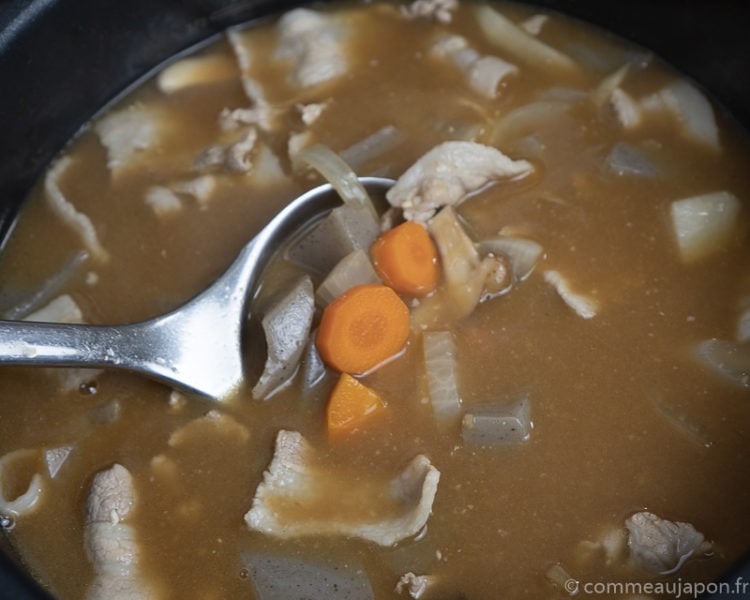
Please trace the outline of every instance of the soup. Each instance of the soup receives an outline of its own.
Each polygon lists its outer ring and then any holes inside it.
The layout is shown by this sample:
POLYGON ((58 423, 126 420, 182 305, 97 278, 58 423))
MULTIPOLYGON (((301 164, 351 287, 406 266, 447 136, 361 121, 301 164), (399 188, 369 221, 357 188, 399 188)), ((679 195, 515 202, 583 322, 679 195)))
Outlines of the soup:
POLYGON ((361 193, 344 190, 346 211, 309 226, 278 252, 249 308, 247 385, 219 403, 191 397, 122 371, 4 369, 0 434, 2 516, 7 540, 42 584, 58 597, 311 598, 557 598, 607 582, 630 582, 629 593, 660 597, 658 585, 708 582, 723 572, 750 546, 748 424, 750 290, 747 237, 748 151, 742 132, 695 88, 646 52, 564 18, 513 4, 419 2, 403 7, 377 3, 336 5, 326 10, 298 10, 249 28, 236 28, 193 56, 179 59, 93 122, 52 165, 31 195, 1 257, 3 318, 128 323, 171 310, 207 286, 265 222, 291 199, 322 181, 318 168, 339 185, 347 175, 336 155, 358 174, 397 180, 384 199, 373 193, 376 218, 361 193), (401 273, 410 253, 389 241, 406 223, 428 251, 410 273, 401 273), (336 326, 352 305, 367 307, 349 353, 336 326))

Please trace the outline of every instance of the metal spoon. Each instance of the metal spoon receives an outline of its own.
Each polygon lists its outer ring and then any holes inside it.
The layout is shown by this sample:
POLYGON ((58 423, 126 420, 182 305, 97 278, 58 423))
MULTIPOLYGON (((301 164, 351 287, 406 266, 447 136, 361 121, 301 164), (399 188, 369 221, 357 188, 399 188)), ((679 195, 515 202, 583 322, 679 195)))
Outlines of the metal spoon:
MULTIPOLYGON (((218 400, 224 399, 237 389, 244 379, 243 330, 249 315, 249 304, 264 268, 285 239, 325 212, 342 203, 330 184, 324 184, 308 191, 287 205, 244 247, 229 268, 209 287, 187 303, 167 314, 137 323, 113 326, 44 323, 0 320, 0 364, 69 367, 114 368, 137 372, 176 388, 218 400)), ((374 196, 382 195, 393 183, 391 179, 368 177, 359 180, 374 196)))

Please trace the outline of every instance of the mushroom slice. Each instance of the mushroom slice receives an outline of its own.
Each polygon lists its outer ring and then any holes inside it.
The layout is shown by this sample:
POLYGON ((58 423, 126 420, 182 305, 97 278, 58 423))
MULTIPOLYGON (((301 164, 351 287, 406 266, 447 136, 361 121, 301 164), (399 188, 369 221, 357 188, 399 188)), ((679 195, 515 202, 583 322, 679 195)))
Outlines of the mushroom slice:
POLYGON ((282 430, 277 435, 275 453, 261 484, 257 488, 251 509, 244 517, 249 528, 280 538, 291 538, 312 535, 340 535, 365 539, 383 546, 389 546, 418 533, 427 522, 437 489, 440 473, 424 455, 418 455, 397 475, 389 480, 360 482, 348 472, 337 472, 323 466, 315 451, 300 433, 282 430))

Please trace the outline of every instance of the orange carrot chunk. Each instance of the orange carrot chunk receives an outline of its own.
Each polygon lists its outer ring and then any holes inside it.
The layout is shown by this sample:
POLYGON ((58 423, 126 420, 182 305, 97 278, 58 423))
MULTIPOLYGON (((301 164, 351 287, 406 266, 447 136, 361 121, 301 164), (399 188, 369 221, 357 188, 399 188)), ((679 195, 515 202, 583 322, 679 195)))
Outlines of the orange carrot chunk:
POLYGON ((350 432, 366 423, 372 416, 385 408, 384 402, 376 392, 347 373, 343 373, 332 391, 327 407, 327 426, 329 435, 337 435, 350 432))
POLYGON ((391 288, 380 284, 368 284, 353 287, 329 304, 323 312, 316 340, 316 344, 321 357, 329 366, 342 372, 357 374, 365 373, 400 352, 403 348, 409 335, 409 311, 407 306, 391 288))
POLYGON ((383 233, 374 243, 371 248, 371 255, 375 269, 385 283, 401 294, 417 297, 423 296, 434 290, 437 285, 439 276, 438 263, 438 252, 426 229, 413 221, 408 221, 383 233))

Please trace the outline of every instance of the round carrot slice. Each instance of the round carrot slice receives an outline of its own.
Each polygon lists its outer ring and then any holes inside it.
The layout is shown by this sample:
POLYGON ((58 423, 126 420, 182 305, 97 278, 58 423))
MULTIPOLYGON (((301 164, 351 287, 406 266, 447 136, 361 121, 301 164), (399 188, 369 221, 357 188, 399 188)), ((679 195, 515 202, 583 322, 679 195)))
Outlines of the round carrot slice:
POLYGON ((423 296, 434 290, 437 285, 439 276, 438 263, 438 252, 427 231, 420 224, 408 221, 383 233, 374 243, 371 248, 371 255, 375 269, 384 282, 400 294, 417 297, 423 296))
POLYGON ((409 336, 409 311, 407 306, 391 288, 378 284, 354 286, 329 304, 323 312, 316 340, 318 351, 325 362, 333 368, 346 373, 359 374, 367 372, 402 350, 409 336))

